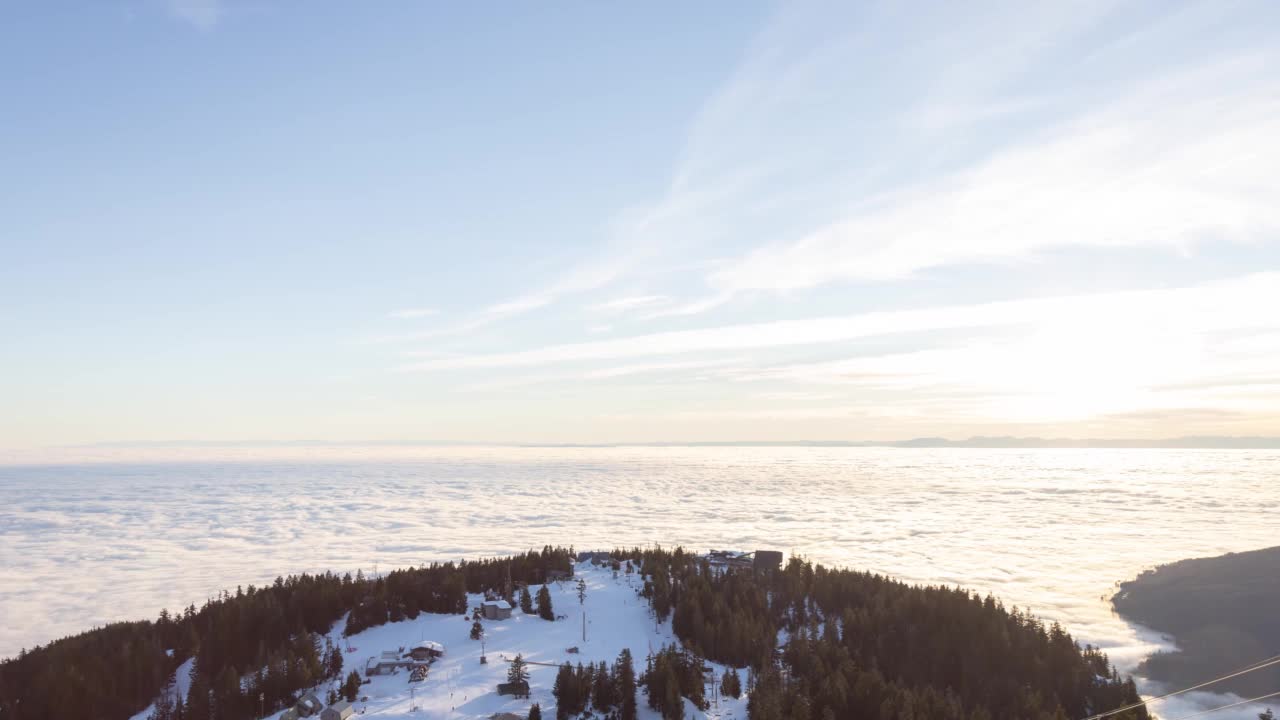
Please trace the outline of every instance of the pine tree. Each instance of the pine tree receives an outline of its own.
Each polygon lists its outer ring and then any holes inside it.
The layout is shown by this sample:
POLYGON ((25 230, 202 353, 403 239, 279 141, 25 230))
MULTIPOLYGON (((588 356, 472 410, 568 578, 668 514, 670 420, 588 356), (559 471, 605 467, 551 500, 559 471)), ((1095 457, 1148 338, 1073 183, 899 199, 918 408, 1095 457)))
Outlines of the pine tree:
POLYGON ((531 707, 528 714, 527 720, 542 720, 542 715, 540 706, 538 703, 534 703, 531 707))
POLYGON ((587 589, 585 579, 580 577, 577 582, 577 595, 581 605, 584 605, 587 589))
POLYGON ((600 713, 607 714, 617 703, 616 695, 614 687, 615 680, 606 663, 601 661, 594 673, 591 691, 593 704, 600 713))
POLYGON ((473 640, 478 640, 482 638, 484 634, 483 626, 479 620, 474 620, 470 632, 470 638, 473 640))
POLYGON ((534 610, 532 597, 526 585, 521 588, 519 601, 519 605, 522 612, 527 615, 533 614, 534 610))
POLYGON ((357 672, 353 670, 348 676, 343 686, 342 694, 345 699, 350 702, 355 702, 361 686, 361 681, 357 672))
POLYGON ((801 692, 796 697, 792 705, 790 714, 787 716, 796 720, 810 720, 812 717, 812 710, 808 695, 801 692))
POLYGON ((616 691, 618 697, 619 715, 619 720, 636 720, 638 715, 636 700, 636 678, 631 651, 625 647, 620 653, 615 663, 616 691))
POLYGON ((343 668, 343 660, 341 648, 333 644, 329 657, 327 659, 328 671, 327 676, 336 679, 341 677, 341 672, 343 668))
POLYGON ((663 720, 684 720, 684 704, 679 685, 678 679, 673 668, 668 664, 664 668, 661 681, 663 688, 663 692, 661 700, 661 709, 663 720))
POLYGON ((209 720, 212 716, 210 698, 210 690, 204 675, 201 671, 199 658, 192 665, 185 713, 189 720, 209 720))
POLYGON ((555 617, 551 597, 548 586, 544 584, 539 590, 537 594, 537 612, 540 618, 549 621, 554 621, 555 617))
MULTIPOLYGON (((748 700, 748 716, 756 720, 783 720, 780 680, 776 670, 770 669, 754 682, 754 690, 749 693, 748 700)), ((886 718, 898 718, 891 706, 887 715, 883 704, 879 709, 879 717, 886 718)))
POLYGON ((726 668, 721 680, 721 692, 723 695, 737 699, 741 696, 741 682, 737 670, 730 668, 726 668))
POLYGON ((173 684, 169 684, 162 692, 155 702, 152 712, 148 716, 148 720, 174 720, 175 708, 173 684))
POLYGON ((527 683, 529 676, 529 672, 527 664, 524 660, 522 654, 517 654, 511 663, 508 670, 507 683, 527 683))
POLYGON ((553 696, 555 697, 557 706, 556 711, 557 720, 567 720, 571 715, 577 703, 576 692, 576 683, 571 666, 566 662, 560 666, 553 687, 553 696))
POLYGON ((224 718, 234 718, 238 716, 242 699, 240 682, 236 672, 232 667, 227 666, 219 673, 217 682, 214 691, 214 704, 215 710, 213 716, 220 720, 224 718))

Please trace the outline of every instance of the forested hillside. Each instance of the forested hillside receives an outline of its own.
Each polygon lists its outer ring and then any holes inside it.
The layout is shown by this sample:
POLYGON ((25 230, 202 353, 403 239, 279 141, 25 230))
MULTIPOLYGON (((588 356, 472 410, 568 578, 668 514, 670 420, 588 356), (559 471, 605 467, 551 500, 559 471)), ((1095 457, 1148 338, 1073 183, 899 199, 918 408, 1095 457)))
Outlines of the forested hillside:
MULTIPOLYGON (((749 667, 750 711, 752 720, 850 718, 960 720, 1023 718, 1030 720, 1066 720, 1138 700, 1133 681, 1121 678, 1099 650, 1079 647, 1056 623, 1048 626, 1016 609, 1008 610, 997 600, 954 588, 910 586, 879 575, 824 568, 795 558, 779 573, 719 572, 702 559, 681 551, 635 550, 626 554, 643 556, 647 595, 659 616, 671 615, 675 632, 691 651, 718 662, 749 667), (787 640, 777 652, 772 639, 781 631, 787 640)), ((1115 716, 1118 720, 1148 718, 1144 708, 1115 716)))
POLYGON ((298 691, 342 671, 342 654, 321 644, 320 636, 348 611, 347 633, 426 612, 465 613, 466 593, 501 587, 506 581, 543 582, 549 570, 570 568, 573 549, 548 547, 508 558, 440 564, 394 571, 381 578, 331 574, 279 577, 271 586, 239 588, 177 613, 162 612, 156 621, 116 623, 32 649, 0 664, 0 717, 6 720, 125 719, 142 710, 160 693, 178 666, 188 658, 195 658, 189 700, 175 711, 185 720, 239 720, 257 717, 260 693, 268 710, 290 704, 298 691))
MULTIPOLYGON (((611 665, 563 666, 556 680, 557 718, 595 708, 634 717, 631 687, 642 689, 646 705, 673 720, 684 718, 685 698, 702 708, 708 705, 706 658, 730 667, 710 681, 726 696, 746 695, 751 720, 866 718, 877 720, 1069 720, 1137 700, 1133 683, 1118 676, 1100 651, 1079 647, 1063 629, 960 589, 907 585, 878 575, 826 568, 796 559, 778 571, 714 568, 704 559, 679 549, 614 550, 620 571, 639 571, 644 581, 636 586, 658 620, 669 620, 682 646, 653 647, 634 676, 629 652, 611 665)), ((281 578, 268 587, 238 589, 153 622, 119 623, 51 643, 0 664, 0 716, 6 720, 73 718, 122 720, 147 707, 183 661, 193 659, 190 694, 159 713, 166 720, 240 720, 257 717, 259 695, 268 713, 293 701, 301 690, 348 675, 341 650, 322 639, 345 614, 347 634, 425 613, 466 613, 469 593, 510 590, 513 582, 541 583, 551 570, 569 569, 573 550, 549 547, 510 558, 439 564, 391 572, 384 577, 305 575, 281 578)), ((1117 715, 1117 720, 1147 720, 1145 709, 1117 715)))
MULTIPOLYGON (((1121 585, 1120 592, 1112 599, 1117 610, 1128 619, 1164 633, 1172 634, 1182 652, 1158 653, 1142 664, 1141 673, 1154 679, 1180 685, 1197 683, 1280 653, 1280 616, 1274 609, 1280 605, 1280 546, 1261 550, 1185 560, 1165 565, 1121 585)), ((1252 697, 1280 688, 1280 667, 1273 667, 1228 680, 1218 687, 1252 697)))

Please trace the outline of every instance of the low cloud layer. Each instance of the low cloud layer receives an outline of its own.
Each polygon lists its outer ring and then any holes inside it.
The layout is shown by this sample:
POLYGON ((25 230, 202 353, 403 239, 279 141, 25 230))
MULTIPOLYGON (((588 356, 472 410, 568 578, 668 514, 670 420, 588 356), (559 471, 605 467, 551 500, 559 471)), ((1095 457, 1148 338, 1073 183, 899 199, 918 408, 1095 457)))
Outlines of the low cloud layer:
MULTIPOLYGON (((1062 622, 1079 640, 1102 646, 1124 672, 1166 641, 1129 626, 1112 614, 1105 598, 1124 580, 1157 563, 1273 544, 1280 490, 1273 477, 1277 451, 1222 451, 928 450, 736 447, 732 448, 536 448, 344 449, 341 460, 318 461, 305 449, 273 462, 255 462, 233 450, 220 451, 227 462, 177 462, 0 468, 0 616, 24 618, 0 627, 0 656, 108 621, 151 618, 240 585, 270 583, 277 575, 306 571, 387 571, 395 567, 517 551, 552 542, 584 548, 681 543, 691 548, 775 548, 819 561, 888 573, 913 582, 955 584, 998 595, 1004 602, 1062 622)), ((1172 717, 1224 702, 1218 695, 1162 707, 1172 717)))

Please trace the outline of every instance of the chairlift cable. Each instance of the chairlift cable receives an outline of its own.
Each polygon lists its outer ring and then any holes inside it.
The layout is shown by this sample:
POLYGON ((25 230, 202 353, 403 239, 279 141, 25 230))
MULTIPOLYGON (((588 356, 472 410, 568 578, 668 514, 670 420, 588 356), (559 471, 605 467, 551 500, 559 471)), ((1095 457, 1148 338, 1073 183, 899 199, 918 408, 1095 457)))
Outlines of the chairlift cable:
POLYGON ((1241 669, 1234 672, 1197 685, 1131 704, 1105 712, 1089 716, 1083 720, 1098 720, 1162 700, 1189 692, 1258 670, 1275 665, 1280 664, 1280 655, 1276 655, 1261 661, 1248 665, 1241 669))
POLYGON ((1269 694, 1241 701, 1180 717, 1174 720, 1189 720, 1196 718, 1215 712, 1248 704, 1275 697, 1280 696, 1280 690, 1269 694))

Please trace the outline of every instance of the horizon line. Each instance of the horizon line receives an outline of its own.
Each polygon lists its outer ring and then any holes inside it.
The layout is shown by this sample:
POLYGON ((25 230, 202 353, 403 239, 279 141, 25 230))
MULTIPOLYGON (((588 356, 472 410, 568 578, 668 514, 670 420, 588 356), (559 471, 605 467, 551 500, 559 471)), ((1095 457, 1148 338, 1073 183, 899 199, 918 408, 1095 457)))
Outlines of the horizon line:
POLYGON ((1051 437, 1002 435, 975 435, 960 439, 936 436, 922 436, 898 439, 863 440, 857 439, 806 439, 784 440, 745 439, 727 440, 667 440, 596 442, 574 441, 555 442, 480 440, 290 440, 112 441, 45 446, 28 450, 51 450, 128 448, 143 449, 147 448, 360 447, 537 447, 557 448, 748 446, 805 447, 978 447, 1047 448, 1065 447, 1134 448, 1201 448, 1280 449, 1280 436, 1190 435, 1148 438, 1051 437))

